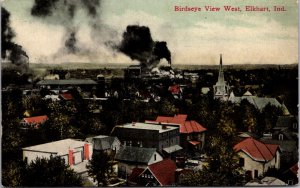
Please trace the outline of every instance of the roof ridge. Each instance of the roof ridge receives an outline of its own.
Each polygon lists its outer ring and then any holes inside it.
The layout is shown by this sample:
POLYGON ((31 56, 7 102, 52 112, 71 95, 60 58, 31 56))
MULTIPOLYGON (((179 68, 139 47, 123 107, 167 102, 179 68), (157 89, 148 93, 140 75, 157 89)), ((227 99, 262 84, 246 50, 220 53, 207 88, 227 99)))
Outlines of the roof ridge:
MULTIPOLYGON (((251 137, 253 139, 251 139, 259 152, 261 154, 265 161, 267 161, 265 157, 262 152, 261 152, 259 148, 255 142, 255 141, 260 142, 256 140, 251 137)), ((261 144, 263 144, 268 148, 265 144, 263 143, 261 144)), ((268 149, 268 150, 269 150, 270 149, 268 149)))

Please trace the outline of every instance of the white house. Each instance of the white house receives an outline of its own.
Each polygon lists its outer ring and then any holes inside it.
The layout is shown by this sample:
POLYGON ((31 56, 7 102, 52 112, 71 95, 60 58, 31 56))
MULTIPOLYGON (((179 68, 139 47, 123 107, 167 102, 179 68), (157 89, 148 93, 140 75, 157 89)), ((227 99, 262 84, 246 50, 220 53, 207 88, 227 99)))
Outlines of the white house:
POLYGON ((93 148, 94 152, 101 151, 106 151, 110 153, 113 151, 116 152, 118 152, 121 146, 121 143, 117 137, 110 136, 104 135, 98 135, 98 136, 86 138, 86 141, 93 144, 93 148))
POLYGON ((118 162, 118 170, 119 176, 124 178, 129 176, 134 168, 145 168, 150 165, 154 163, 159 162, 163 160, 163 158, 156 150, 156 148, 146 148, 138 147, 124 146, 123 148, 122 146, 116 155, 115 158, 118 162))
POLYGON ((271 144, 266 144, 262 142, 256 140, 251 137, 250 137, 233 146, 235 150, 239 156, 239 162, 241 167, 246 171, 246 175, 251 176, 251 178, 256 178, 260 176, 263 176, 266 171, 271 167, 278 169, 280 168, 280 150, 279 145, 271 144))
POLYGON ((35 160, 37 158, 50 158, 51 154, 53 156, 58 156, 62 157, 65 161, 65 163, 71 166, 76 172, 80 173, 85 171, 86 170, 85 165, 86 162, 91 159, 93 150, 92 144, 87 142, 79 141, 71 139, 66 139, 53 142, 38 145, 22 148, 23 152, 23 160, 29 164, 30 162, 35 160))

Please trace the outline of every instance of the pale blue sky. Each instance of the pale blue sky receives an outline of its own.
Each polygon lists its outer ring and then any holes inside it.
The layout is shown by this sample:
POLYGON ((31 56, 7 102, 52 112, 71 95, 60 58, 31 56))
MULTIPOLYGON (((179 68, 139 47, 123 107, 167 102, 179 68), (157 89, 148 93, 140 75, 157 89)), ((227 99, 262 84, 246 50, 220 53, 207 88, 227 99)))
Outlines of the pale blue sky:
POLYGON ((128 62, 132 61, 127 57, 100 44, 108 38, 116 42, 120 41, 123 33, 127 25, 134 24, 149 26, 153 39, 166 41, 171 52, 173 63, 196 64, 218 64, 219 53, 223 53, 225 64, 259 63, 278 64, 289 64, 298 62, 298 3, 294 0, 227 0, 223 1, 217 0, 104 0, 100 9, 99 25, 103 25, 103 28, 107 28, 101 39, 95 39, 92 33, 85 15, 79 11, 73 24, 77 29, 80 44, 89 50, 79 55, 65 55, 58 52, 62 48, 65 35, 65 28, 61 25, 35 18, 29 14, 34 0, 5 0, 3 5, 12 15, 12 26, 18 36, 14 39, 24 47, 29 55, 31 62, 59 62, 68 61, 91 62, 128 62), (286 12, 244 12, 244 6, 267 6, 272 10, 275 5, 285 5, 286 12), (174 12, 174 6, 195 6, 203 8, 201 12, 174 12), (226 5, 239 6, 243 12, 225 12, 222 7, 226 5), (204 6, 213 6, 222 8, 220 12, 203 12, 204 6))

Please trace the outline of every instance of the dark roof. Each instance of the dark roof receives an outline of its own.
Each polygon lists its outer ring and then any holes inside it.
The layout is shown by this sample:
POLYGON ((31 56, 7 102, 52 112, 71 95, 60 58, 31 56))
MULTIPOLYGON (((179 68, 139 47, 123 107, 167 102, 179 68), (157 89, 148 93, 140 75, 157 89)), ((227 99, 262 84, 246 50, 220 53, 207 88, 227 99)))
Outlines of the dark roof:
POLYGON ((263 138, 265 137, 261 138, 260 141, 261 141, 268 144, 275 144, 280 145, 280 148, 282 152, 294 152, 298 151, 297 146, 297 142, 294 140, 282 140, 263 138))
POLYGON ((263 97, 251 96, 244 96, 240 97, 234 97, 229 100, 234 103, 239 103, 243 100, 245 99, 250 103, 255 106, 258 110, 262 110, 269 104, 278 107, 280 107, 281 109, 282 105, 274 98, 263 97))
POLYGON ((113 143, 117 138, 118 137, 113 137, 109 136, 99 135, 101 136, 93 137, 93 149, 99 150, 103 150, 110 149, 112 144, 113 144, 113 143))
POLYGON ((95 85, 98 83, 93 80, 89 79, 71 79, 67 80, 42 80, 37 83, 37 85, 95 85))
POLYGON ((131 162, 148 164, 152 156, 156 151, 156 148, 146 148, 136 147, 127 146, 120 148, 120 149, 116 155, 115 159, 120 161, 124 161, 131 162))
POLYGON ((279 116, 277 120, 276 125, 274 128, 276 129, 276 128, 280 129, 278 128, 287 128, 292 127, 293 123, 296 123, 297 121, 295 117, 293 116, 279 116))

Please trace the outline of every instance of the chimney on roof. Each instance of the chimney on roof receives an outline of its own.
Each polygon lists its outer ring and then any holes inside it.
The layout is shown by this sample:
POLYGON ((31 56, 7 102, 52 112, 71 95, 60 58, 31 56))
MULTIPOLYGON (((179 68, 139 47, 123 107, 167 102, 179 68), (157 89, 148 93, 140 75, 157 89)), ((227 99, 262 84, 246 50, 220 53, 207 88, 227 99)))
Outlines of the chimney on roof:
POLYGON ((162 128, 163 130, 167 129, 167 125, 166 124, 162 124, 162 128))
POLYGON ((135 126, 135 122, 132 122, 132 126, 135 126))

